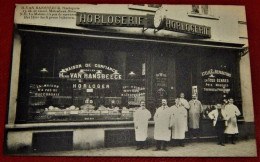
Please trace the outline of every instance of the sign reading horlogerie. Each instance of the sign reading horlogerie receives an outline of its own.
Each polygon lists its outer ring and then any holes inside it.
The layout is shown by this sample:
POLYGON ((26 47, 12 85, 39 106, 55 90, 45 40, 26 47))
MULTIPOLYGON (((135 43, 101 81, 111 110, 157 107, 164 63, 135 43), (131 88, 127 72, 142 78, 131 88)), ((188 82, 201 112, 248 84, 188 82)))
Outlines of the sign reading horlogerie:
POLYGON ((199 25, 180 21, 167 18, 162 15, 155 14, 155 16, 151 15, 129 15, 109 14, 95 13, 77 12, 76 25, 81 26, 108 26, 129 27, 141 27, 150 28, 163 29, 176 32, 191 34, 209 38, 211 37, 211 28, 207 26, 199 25))
POLYGON ((211 28, 207 26, 200 25, 194 24, 189 23, 175 20, 166 18, 165 22, 165 26, 164 29, 167 30, 179 32, 186 33, 190 34, 197 35, 210 38, 211 36, 210 30, 211 28))
POLYGON ((146 23, 146 15, 127 15, 109 14, 91 13, 82 13, 78 12, 77 15, 76 25, 83 26, 93 25, 98 26, 123 26, 130 27, 128 26, 135 27, 144 27, 146 23))

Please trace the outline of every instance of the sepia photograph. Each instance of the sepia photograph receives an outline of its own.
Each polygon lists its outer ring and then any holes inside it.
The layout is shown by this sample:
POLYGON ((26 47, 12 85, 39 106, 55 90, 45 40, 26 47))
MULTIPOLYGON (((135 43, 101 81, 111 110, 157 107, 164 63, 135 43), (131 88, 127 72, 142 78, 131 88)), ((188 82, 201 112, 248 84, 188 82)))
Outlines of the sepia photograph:
POLYGON ((62 156, 117 157, 257 157, 253 101, 246 14, 246 6, 222 5, 124 4, 15 4, 13 40, 9 94, 4 135, 4 154, 10 156, 62 156))

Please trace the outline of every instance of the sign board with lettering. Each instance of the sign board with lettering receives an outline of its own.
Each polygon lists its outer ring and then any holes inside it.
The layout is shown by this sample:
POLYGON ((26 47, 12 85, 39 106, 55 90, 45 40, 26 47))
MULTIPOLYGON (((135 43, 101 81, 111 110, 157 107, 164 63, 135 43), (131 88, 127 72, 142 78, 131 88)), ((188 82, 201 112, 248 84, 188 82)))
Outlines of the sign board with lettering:
POLYGON ((59 78, 76 79, 97 80, 120 80, 122 79, 122 75, 117 72, 119 71, 115 69, 106 65, 98 64, 87 63, 85 64, 81 64, 73 65, 69 67, 63 68, 59 73, 59 78))
POLYGON ((143 85, 134 84, 129 83, 124 85, 123 84, 121 96, 123 97, 127 97, 127 102, 128 106, 131 105, 140 105, 141 100, 145 100, 145 86, 143 85))
POLYGON ((157 73, 159 74, 155 74, 156 82, 156 86, 159 87, 167 87, 167 74, 163 73, 157 73))
POLYGON ((194 24, 181 21, 170 19, 166 18, 165 23, 164 29, 167 30, 178 32, 190 34, 201 36, 209 38, 211 37, 211 28, 207 26, 194 24))
POLYGON ((232 77, 231 73, 221 70, 213 69, 209 69, 211 70, 204 71, 201 73, 203 80, 203 91, 208 92, 218 92, 229 93, 231 89, 231 77, 232 77))
POLYGON ((156 14, 155 16, 152 15, 127 15, 111 14, 95 13, 77 12, 76 23, 77 26, 108 26, 129 27, 136 27, 155 28, 159 29, 158 27, 160 26, 160 29, 164 29, 166 30, 183 33, 191 34, 209 38, 211 37, 211 28, 207 26, 195 24, 190 23, 172 19, 166 17, 159 20, 161 22, 156 23, 158 18, 156 14))
POLYGON ((149 26, 153 25, 151 23, 153 19, 153 16, 141 15, 129 15, 111 14, 95 13, 77 12, 76 25, 81 26, 111 26, 130 27, 147 27, 149 23, 150 24, 149 26))
POLYGON ((30 84, 30 92, 29 90, 30 96, 40 97, 53 96, 59 96, 60 94, 60 85, 56 84, 48 83, 44 83, 46 84, 30 84))

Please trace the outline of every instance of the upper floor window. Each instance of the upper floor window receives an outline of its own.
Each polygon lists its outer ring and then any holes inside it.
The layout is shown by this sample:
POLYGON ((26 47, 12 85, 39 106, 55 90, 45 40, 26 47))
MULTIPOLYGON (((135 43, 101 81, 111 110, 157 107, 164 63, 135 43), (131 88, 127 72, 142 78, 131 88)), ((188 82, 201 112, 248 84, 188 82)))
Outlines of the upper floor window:
POLYGON ((208 5, 192 5, 192 13, 201 14, 208 15, 209 13, 209 9, 208 5))
POLYGON ((140 10, 154 12, 163 5, 161 4, 130 4, 132 5, 128 5, 128 7, 129 9, 140 10))
POLYGON ((208 5, 192 5, 192 9, 190 13, 188 13, 188 16, 193 17, 204 18, 209 19, 213 19, 218 20, 219 18, 214 15, 212 8, 208 5))

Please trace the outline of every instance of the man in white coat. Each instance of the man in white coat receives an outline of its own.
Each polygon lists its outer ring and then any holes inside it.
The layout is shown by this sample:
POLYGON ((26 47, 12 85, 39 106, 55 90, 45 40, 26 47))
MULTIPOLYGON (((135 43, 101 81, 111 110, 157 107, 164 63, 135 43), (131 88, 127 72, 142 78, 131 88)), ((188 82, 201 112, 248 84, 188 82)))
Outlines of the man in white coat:
POLYGON ((157 109, 155 114, 154 117, 155 126, 154 127, 154 138, 156 141, 156 149, 153 151, 156 151, 161 150, 161 144, 162 146, 162 150, 166 151, 167 151, 167 142, 171 141, 170 140, 171 134, 171 121, 173 116, 171 112, 171 110, 167 105, 167 101, 166 99, 162 99, 162 106, 157 109))
POLYGON ((188 116, 190 137, 193 138, 191 137, 196 136, 198 139, 200 134, 199 130, 200 120, 200 116, 203 111, 203 107, 201 103, 197 98, 196 95, 192 95, 192 100, 189 101, 190 108, 189 111, 189 118, 188 116))
POLYGON ((227 115, 224 108, 223 108, 221 104, 217 104, 215 110, 213 110, 208 114, 209 118, 213 120, 213 126, 215 127, 216 133, 218 137, 218 145, 225 146, 224 143, 224 133, 227 123, 228 116, 227 115))
POLYGON ((184 144, 183 139, 185 138, 185 134, 187 126, 187 111, 183 105, 182 106, 181 102, 179 98, 176 98, 175 101, 175 105, 171 107, 171 112, 173 115, 172 119, 171 117, 172 133, 172 139, 174 139, 174 141, 179 143, 179 145, 184 147, 184 144))
POLYGON ((183 92, 181 93, 180 94, 180 104, 182 107, 183 105, 185 109, 186 107, 187 111, 190 107, 190 106, 188 102, 185 98, 185 96, 183 92))
POLYGON ((150 111, 145 108, 145 102, 143 101, 140 102, 140 107, 134 112, 133 117, 135 129, 135 135, 137 146, 137 150, 143 149, 145 146, 145 142, 147 138, 148 130, 148 122, 151 117, 151 115, 150 111))
POLYGON ((235 139, 235 134, 238 134, 237 117, 237 116, 241 115, 241 114, 238 108, 232 103, 234 102, 232 98, 231 98, 227 101, 229 101, 229 104, 226 105, 225 108, 226 113, 229 118, 229 120, 227 122, 227 126, 225 130, 225 134, 230 135, 231 135, 231 140, 232 144, 235 144, 234 137, 235 139))

